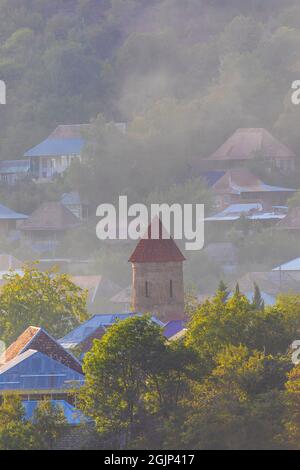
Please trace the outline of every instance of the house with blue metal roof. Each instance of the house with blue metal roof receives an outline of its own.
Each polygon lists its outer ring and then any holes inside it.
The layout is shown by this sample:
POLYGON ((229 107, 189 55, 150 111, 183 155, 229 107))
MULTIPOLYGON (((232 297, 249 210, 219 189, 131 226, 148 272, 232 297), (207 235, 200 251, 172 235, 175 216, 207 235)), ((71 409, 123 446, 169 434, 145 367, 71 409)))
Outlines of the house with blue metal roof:
POLYGON ((34 178, 38 180, 50 180, 56 175, 62 174, 66 169, 70 167, 72 161, 76 159, 81 161, 82 152, 86 142, 84 135, 86 131, 90 128, 90 124, 77 124, 75 125, 60 125, 44 140, 37 145, 27 151, 24 155, 25 158, 30 160, 31 171, 34 178))
POLYGON ((0 392, 14 391, 27 394, 40 392, 55 393, 67 393, 71 390, 80 386, 84 383, 84 376, 80 373, 58 361, 36 350, 28 349, 0 367, 0 392))
POLYGON ((17 212, 1 204, 0 205, 0 233, 6 235, 13 231, 14 231, 19 227, 17 227, 20 221, 21 222, 27 219, 28 217, 27 215, 20 213, 17 212))
POLYGON ((10 186, 15 184, 19 181, 23 180, 30 176, 30 159, 24 160, 10 160, 0 161, 0 182, 10 186))
MULTIPOLYGON (((137 315, 141 316, 141 313, 128 312, 130 313, 102 314, 95 315, 85 322, 77 327, 58 341, 67 350, 80 349, 80 352, 86 353, 91 347, 94 339, 100 339, 105 333, 107 329, 118 321, 125 320, 130 317, 137 315)), ((165 325, 160 320, 153 316, 151 317, 152 321, 162 327, 165 325)))

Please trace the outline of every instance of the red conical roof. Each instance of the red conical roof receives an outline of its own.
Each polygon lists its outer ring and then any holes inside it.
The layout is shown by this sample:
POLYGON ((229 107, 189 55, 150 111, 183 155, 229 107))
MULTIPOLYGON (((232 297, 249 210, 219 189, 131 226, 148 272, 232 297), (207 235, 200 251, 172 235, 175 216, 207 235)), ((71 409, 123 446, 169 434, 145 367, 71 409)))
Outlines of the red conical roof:
POLYGON ((179 262, 183 262, 185 258, 174 241, 171 237, 167 238, 163 238, 162 233, 166 233, 165 229, 162 224, 161 220, 159 218, 159 238, 151 238, 151 228, 155 218, 148 228, 148 238, 142 238, 137 245, 128 262, 135 263, 151 263, 179 262))

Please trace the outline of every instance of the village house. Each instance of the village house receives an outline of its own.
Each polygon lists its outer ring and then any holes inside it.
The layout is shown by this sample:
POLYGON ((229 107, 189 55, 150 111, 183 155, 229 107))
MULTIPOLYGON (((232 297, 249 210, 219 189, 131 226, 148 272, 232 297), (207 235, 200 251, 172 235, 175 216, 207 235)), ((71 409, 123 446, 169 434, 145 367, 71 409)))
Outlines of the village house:
POLYGON ((34 211, 19 227, 20 231, 21 231, 24 243, 29 245, 32 250, 39 252, 50 252, 55 250, 61 241, 65 233, 80 226, 82 222, 75 215, 59 202, 45 202, 34 211))
POLYGON ((238 283, 241 292, 247 296, 250 301, 253 299, 254 291, 254 282, 259 286, 263 300, 265 301, 265 305, 272 305, 276 302, 276 297, 281 294, 289 293, 300 294, 300 276, 299 279, 290 272, 285 272, 275 268, 275 269, 269 272, 251 272, 244 275, 230 285, 230 289, 234 291, 236 283, 238 283))
POLYGON ((130 310, 131 306, 132 296, 132 286, 130 285, 120 291, 110 299, 111 304, 116 304, 117 306, 118 311, 126 311, 130 310))
MULTIPOLYGON (((64 173, 70 166, 73 161, 82 161, 82 156, 83 150, 86 144, 86 137, 88 132, 93 128, 93 124, 69 124, 67 125, 60 125, 44 140, 37 145, 30 149, 24 154, 24 158, 30 160, 30 170, 32 178, 39 182, 44 182, 51 181, 57 175, 64 173)), ((113 124, 120 133, 126 133, 126 123, 120 122, 114 122, 113 124)))
POLYGON ((244 218, 250 222, 262 224, 264 227, 274 225, 286 217, 287 208, 283 206, 281 207, 275 206, 265 209, 261 203, 242 203, 240 204, 231 204, 222 211, 211 216, 205 218, 205 223, 214 226, 218 226, 218 228, 230 228, 237 222, 244 218))
POLYGON ((293 259, 286 262, 274 268, 273 268, 272 272, 276 273, 277 275, 281 280, 287 278, 285 277, 291 278, 295 280, 300 282, 300 257, 293 259))
MULTIPOLYGON (((84 323, 80 325, 58 341, 62 347, 69 351, 75 351, 84 354, 89 351, 92 346, 94 339, 99 339, 104 335, 108 328, 118 321, 121 321, 136 315, 141 315, 134 312, 130 312, 126 313, 121 313, 101 315, 95 315, 84 323)), ((162 327, 165 325, 154 316, 152 316, 152 321, 162 327)))
POLYGON ((120 287, 112 281, 100 275, 88 275, 76 276, 72 275, 71 278, 72 282, 73 282, 83 290, 87 290, 88 294, 87 305, 88 311, 91 313, 101 312, 101 311, 105 305, 110 303, 110 298, 116 294, 120 291, 120 287))
POLYGON ((185 317, 184 308, 184 293, 183 270, 183 263, 185 259, 183 255, 172 238, 163 238, 163 227, 161 221, 159 221, 159 238, 155 239, 151 237, 151 224, 148 229, 148 238, 141 238, 136 247, 129 260, 132 265, 132 309, 139 312, 146 313, 148 312, 156 316, 161 320, 168 320, 181 319, 185 317))
POLYGON ((250 171, 245 168, 237 168, 226 171, 213 185, 212 189, 215 195, 215 201, 216 207, 222 210, 233 204, 256 203, 260 203, 268 207, 285 205, 288 198, 292 196, 295 192, 295 189, 269 185, 264 183, 250 171))
POLYGON ((68 209, 77 217, 81 220, 86 220, 88 217, 88 205, 82 203, 79 193, 75 191, 72 192, 63 194, 60 202, 68 209))
POLYGON ((212 155, 202 163, 207 169, 218 170, 225 170, 243 166, 252 160, 258 158, 265 162, 268 167, 275 167, 284 172, 292 171, 295 168, 296 156, 294 152, 269 133, 266 129, 260 128, 240 128, 235 131, 233 135, 226 140, 212 155))
POLYGON ((0 182, 10 186, 14 185, 18 182, 30 177, 30 162, 27 158, 27 160, 14 160, 0 161, 0 182))
POLYGON ((56 175, 62 174, 66 169, 70 167, 71 163, 74 159, 81 161, 82 152, 85 145, 84 133, 90 128, 90 124, 73 124, 71 125, 60 125, 43 141, 29 150, 24 154, 24 158, 29 159, 30 163, 32 177, 41 182, 50 180, 56 175))
POLYGON ((84 384, 84 377, 81 364, 77 358, 67 351, 50 335, 42 328, 30 326, 4 352, 0 357, 0 397, 8 392, 16 394, 21 398, 25 414, 25 419, 31 420, 40 402, 46 399, 51 401, 51 405, 58 406, 63 411, 67 425, 64 434, 64 439, 73 436, 73 429, 91 423, 91 420, 84 416, 76 407, 76 396, 78 389, 84 384))
POLYGON ((9 208, 5 206, 0 204, 0 235, 10 236, 11 237, 15 236, 17 231, 19 227, 19 223, 26 220, 28 216, 24 214, 16 212, 9 208))
POLYGON ((9 391, 13 391, 17 393, 24 399, 29 400, 29 399, 38 400, 45 398, 62 399, 69 401, 69 396, 70 390, 83 384, 84 380, 81 364, 73 355, 68 352, 52 337, 42 328, 31 326, 20 335, 17 340, 8 347, 0 357, 0 394, 9 391))

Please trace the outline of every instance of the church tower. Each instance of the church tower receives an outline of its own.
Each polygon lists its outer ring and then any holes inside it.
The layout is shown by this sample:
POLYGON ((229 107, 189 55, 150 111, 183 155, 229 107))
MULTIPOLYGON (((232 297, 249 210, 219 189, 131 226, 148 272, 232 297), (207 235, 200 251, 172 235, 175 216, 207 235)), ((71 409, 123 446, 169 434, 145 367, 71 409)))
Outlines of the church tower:
POLYGON ((150 313, 165 321, 184 318, 184 296, 183 265, 184 257, 172 238, 163 238, 162 235, 164 229, 159 219, 159 238, 151 238, 151 224, 148 229, 148 238, 141 238, 129 260, 132 264, 132 307, 135 312, 150 313))

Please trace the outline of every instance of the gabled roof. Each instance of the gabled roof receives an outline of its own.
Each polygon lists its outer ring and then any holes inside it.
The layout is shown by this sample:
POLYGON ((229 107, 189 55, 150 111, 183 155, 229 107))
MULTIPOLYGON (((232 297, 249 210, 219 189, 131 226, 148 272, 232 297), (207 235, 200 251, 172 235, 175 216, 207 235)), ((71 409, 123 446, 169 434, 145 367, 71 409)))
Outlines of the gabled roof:
POLYGON ((159 219, 159 238, 151 238, 151 231, 155 218, 148 227, 147 234, 148 238, 141 238, 136 247, 129 260, 132 263, 150 263, 181 262, 185 261, 185 258, 172 238, 167 234, 168 238, 164 238, 166 231, 162 224, 161 220, 159 219))
POLYGON ((88 130, 91 126, 88 124, 76 124, 74 125, 59 125, 50 135, 50 136, 39 144, 29 150, 25 153, 24 157, 52 156, 71 155, 81 155, 85 142, 84 135, 84 131, 88 130))
POLYGON ((20 213, 18 213, 9 208, 5 206, 0 204, 0 219, 3 220, 24 220, 28 218, 28 216, 20 213))
POLYGON ((184 320, 170 320, 165 326, 163 330, 163 335, 168 339, 169 339, 176 335, 181 331, 186 328, 186 321, 184 320))
POLYGON ((289 209, 288 213, 284 219, 279 222, 276 226, 276 228, 280 229, 293 230, 300 230, 300 207, 294 207, 290 209, 289 209))
POLYGON ((219 171, 215 170, 217 171, 205 171, 200 173, 199 176, 203 178, 206 182, 209 187, 213 186, 225 173, 225 171, 219 171))
POLYGON ((126 303, 126 304, 131 302, 132 291, 132 287, 131 285, 121 290, 109 300, 112 302, 115 303, 126 303))
POLYGON ((15 357, 0 367, 0 391, 17 390, 68 390, 76 384, 81 385, 84 381, 84 375, 45 354, 36 350, 29 349, 15 357))
POLYGON ((277 267, 276 267, 271 271, 300 271, 300 257, 298 257, 283 264, 277 267))
MULTIPOLYGON (((127 313, 123 313, 103 315, 95 315, 84 323, 80 325, 64 337, 58 341, 63 347, 68 348, 74 348, 83 342, 93 334, 97 329, 102 328, 106 329, 118 321, 125 320, 130 317, 138 315, 142 315, 132 312, 127 313)), ((165 325, 156 318, 156 317, 152 317, 152 321, 161 326, 165 325)))
MULTIPOLYGON (((258 285, 261 291, 267 294, 272 295, 277 295, 281 293, 288 292, 300 293, 300 282, 296 280, 291 276, 287 273, 281 273, 277 271, 271 271, 269 272, 251 272, 246 274, 237 280, 241 292, 252 292, 254 282, 258 285)), ((230 287, 231 290, 234 290, 236 283, 235 281, 230 287)))
POLYGON ((113 295, 120 291, 120 287, 112 281, 100 275, 87 275, 83 276, 71 276, 72 281, 78 286, 83 289, 87 289, 89 294, 89 302, 92 303, 96 300, 97 295, 102 297, 109 298, 113 295))
POLYGON ((79 219, 68 209, 64 205, 59 202, 45 202, 40 206, 29 216, 27 220, 20 225, 20 229, 24 231, 45 230, 63 231, 80 225, 79 219))
POLYGON ((295 192, 294 189, 268 185, 264 183, 252 173, 252 172, 245 168, 238 168, 229 170, 213 185, 213 189, 216 193, 221 194, 237 194, 253 192, 295 192))
POLYGON ((0 358, 0 364, 5 364, 11 361, 29 349, 33 349, 43 353, 79 373, 82 373, 82 368, 80 362, 72 355, 67 351, 51 336, 47 332, 41 328, 30 326, 19 336, 15 342, 10 345, 0 358))
POLYGON ((66 206, 71 205, 81 205, 81 201, 79 193, 76 191, 72 191, 74 192, 64 193, 61 198, 61 203, 66 206))
POLYGON ((247 160, 255 158, 256 154, 259 153, 263 158, 272 159, 276 158, 283 159, 288 159, 295 158, 294 152, 270 134, 266 129, 260 128, 240 128, 235 131, 233 135, 226 140, 209 158, 209 160, 247 160))
POLYGON ((24 160, 10 160, 0 161, 0 173, 3 174, 9 174, 24 173, 28 173, 30 169, 30 161, 28 160, 22 159, 24 160))
POLYGON ((50 134, 49 138, 70 139, 78 138, 82 138, 84 137, 84 133, 90 130, 93 126, 90 124, 70 124, 66 125, 60 125, 50 134))
POLYGON ((29 150, 24 154, 24 157, 28 157, 51 156, 53 157, 58 156, 77 155, 81 155, 85 142, 83 139, 60 139, 48 138, 36 146, 29 150))

